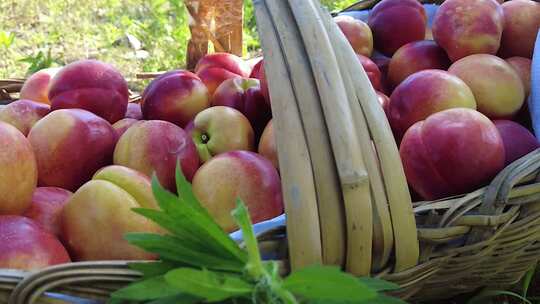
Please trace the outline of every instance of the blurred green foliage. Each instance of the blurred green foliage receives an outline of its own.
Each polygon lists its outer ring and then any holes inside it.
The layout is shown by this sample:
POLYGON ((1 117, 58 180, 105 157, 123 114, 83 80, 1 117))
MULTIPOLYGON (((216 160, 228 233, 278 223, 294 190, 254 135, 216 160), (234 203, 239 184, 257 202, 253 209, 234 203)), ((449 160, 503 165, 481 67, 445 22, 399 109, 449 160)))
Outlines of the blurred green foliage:
MULTIPOLYGON (((186 53, 186 43, 189 38, 188 18, 183 0, 94 0, 90 1, 70 0, 1 0, 0 5, 0 78, 22 77, 39 69, 64 64, 84 58, 94 58, 113 64, 130 80, 136 73, 158 71, 180 68, 184 65, 186 53)), ((260 47, 252 4, 251 0, 245 0, 245 20, 244 55, 248 57, 259 51, 260 47)), ((356 0, 322 0, 323 4, 333 11, 351 5, 356 0)), ((140 81, 129 83, 136 89, 142 85, 140 81)))

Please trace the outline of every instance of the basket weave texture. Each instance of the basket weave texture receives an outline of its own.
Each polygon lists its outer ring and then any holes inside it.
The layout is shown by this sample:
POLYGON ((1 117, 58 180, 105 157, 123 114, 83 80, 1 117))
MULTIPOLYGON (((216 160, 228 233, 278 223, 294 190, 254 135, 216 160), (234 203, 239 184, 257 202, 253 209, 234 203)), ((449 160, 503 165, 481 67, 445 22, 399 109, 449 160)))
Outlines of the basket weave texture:
MULTIPOLYGON (((317 0, 253 0, 265 58, 265 68, 269 82, 287 220, 286 226, 263 233, 261 251, 282 261, 284 271, 315 263, 338 265, 357 276, 370 275, 398 283, 402 288, 393 295, 406 299, 425 300, 446 298, 482 287, 503 287, 517 283, 540 257, 540 183, 537 178, 540 171, 540 149, 531 153, 504 169, 488 186, 471 193, 436 201, 412 203, 397 147, 387 120, 366 74, 349 44, 327 12, 323 10, 317 0)), ((46 303, 43 291, 53 291, 94 299, 106 299, 111 292, 138 278, 138 274, 128 269, 125 261, 112 262, 78 263, 53 267, 34 273, 0 271, 0 295, 11 293, 9 303, 46 303)), ((362 1, 350 9, 367 9, 377 1, 362 1)))

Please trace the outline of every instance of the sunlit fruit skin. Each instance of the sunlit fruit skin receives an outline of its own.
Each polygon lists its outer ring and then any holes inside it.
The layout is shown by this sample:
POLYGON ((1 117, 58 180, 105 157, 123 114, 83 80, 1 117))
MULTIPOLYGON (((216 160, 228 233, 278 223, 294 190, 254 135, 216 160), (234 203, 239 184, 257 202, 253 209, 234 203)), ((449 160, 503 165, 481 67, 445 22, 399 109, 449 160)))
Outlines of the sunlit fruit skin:
POLYGON ((258 79, 250 78, 237 78, 224 81, 217 89, 212 99, 212 106, 227 106, 236 109, 246 116, 254 130, 256 139, 260 137, 265 127, 272 116, 271 108, 266 102, 261 90, 260 82, 258 79))
POLYGON ((129 118, 125 118, 118 121, 112 125, 113 128, 115 132, 116 137, 117 141, 130 127, 139 122, 140 121, 135 119, 129 118))
POLYGON ((499 54, 504 58, 516 56, 526 57, 532 59, 537 34, 540 27, 540 3, 529 0, 513 0, 505 2, 501 5, 504 13, 504 27, 499 54))
POLYGON ((419 1, 413 0, 383 0, 376 5, 370 13, 368 24, 373 33, 375 49, 390 57, 402 46, 413 41, 424 40, 426 32, 427 20, 426 11, 419 1))
POLYGON ((531 89, 531 82, 532 64, 532 60, 524 57, 513 57, 505 59, 514 69, 521 79, 524 86, 524 90, 526 98, 529 94, 531 89))
POLYGON ((0 151, 0 194, 0 215, 11 214, 20 214, 24 212, 31 203, 32 195, 37 185, 38 169, 34 152, 30 143, 21 132, 14 127, 4 122, 0 122, 0 144, 2 147, 0 151))
POLYGON ((439 70, 424 70, 411 75, 402 82, 394 91, 390 97, 390 101, 387 107, 388 118, 397 139, 401 138, 408 128, 417 122, 425 119, 432 114, 444 110, 452 108, 465 108, 476 109, 476 102, 473 93, 465 83, 457 77, 445 71, 439 70))
POLYGON ((125 118, 130 118, 138 120, 142 120, 143 118, 142 109, 140 104, 139 103, 129 102, 127 108, 126 113, 124 117, 125 118))
POLYGON ((404 135, 400 148, 400 154, 408 182, 423 199, 432 200, 470 192, 489 183, 504 166, 505 160, 505 153, 503 141, 495 125, 484 115, 474 110, 461 108, 455 108, 436 113, 426 119, 415 124, 404 135))
POLYGON ((274 167, 279 171, 279 165, 277 149, 272 119, 265 128, 260 140, 258 147, 258 153, 262 156, 270 160, 274 167))
POLYGON ((159 206, 153 194, 150 177, 138 171, 127 167, 116 165, 112 165, 105 167, 96 172, 92 179, 95 180, 102 180, 110 182, 118 186, 131 195, 142 208, 155 209, 159 209, 159 206))
POLYGON ((56 237, 42 228, 32 220, 26 217, 11 215, 0 216, 0 268, 9 269, 16 269, 28 271, 36 271, 50 266, 72 262, 66 250, 56 237))
POLYGON ((265 58, 261 57, 257 60, 257 63, 253 66, 252 71, 249 76, 249 78, 253 78, 261 80, 261 74, 260 76, 261 67, 264 63, 264 59, 265 58))
POLYGON ((21 89, 20 94, 20 99, 32 100, 32 101, 50 105, 50 101, 48 96, 49 92, 49 85, 51 80, 54 76, 61 68, 47 68, 36 72, 29 77, 24 83, 21 89))
POLYGON ((173 71, 155 79, 144 92, 142 96, 142 112, 145 120, 162 120, 170 122, 183 127, 201 111, 210 106, 209 91, 198 76, 188 71, 173 71))
POLYGON ((236 109, 224 106, 214 106, 203 111, 196 116, 194 122, 194 127, 191 133, 192 138, 202 162, 206 162, 213 157, 222 153, 237 150, 255 151, 255 143, 254 132, 248 119, 240 112, 236 109))
POLYGON ((256 55, 255 57, 251 57, 251 58, 245 60, 245 61, 249 66, 251 70, 250 77, 251 78, 252 78, 251 76, 253 72, 253 70, 258 63, 263 59, 263 56, 261 55, 256 55))
POLYGON ((268 105, 271 105, 271 101, 269 89, 269 86, 267 78, 265 71, 264 60, 263 61, 260 67, 259 76, 261 88, 262 93, 268 105))
POLYGON ((388 109, 390 101, 390 98, 385 94, 381 92, 377 91, 376 94, 377 94, 377 98, 383 109, 387 117, 388 117, 388 109))
POLYGON ((125 238, 126 233, 134 232, 157 233, 161 231, 157 225, 139 214, 135 213, 132 209, 144 207, 131 194, 120 186, 107 180, 94 179, 81 186, 68 201, 62 213, 62 238, 72 257, 76 261, 121 260, 151 260, 157 258, 156 254, 149 253, 129 243, 125 238))
POLYGON ((346 15, 339 15, 333 18, 338 26, 349 42, 355 53, 370 57, 373 51, 373 35, 371 30, 367 24, 362 21, 346 15))
POLYGON ((503 11, 501 5, 494 0, 447 0, 440 7, 434 17, 432 29, 434 39, 447 53, 449 57, 453 62, 473 54, 496 54, 500 46, 504 23, 503 11))
POLYGON ((130 127, 119 139, 114 152, 114 164, 129 167, 151 177, 154 171, 162 185, 172 191, 176 191, 175 178, 175 169, 178 160, 180 163, 182 172, 190 182, 199 166, 199 159, 196 147, 187 133, 179 127, 169 122, 157 120, 151 120, 149 121, 141 121, 130 127))
POLYGON ((63 109, 52 112, 36 123, 30 132, 28 138, 34 150, 38 164, 39 180, 39 186, 58 187, 68 190, 74 191, 90 179, 95 172, 102 167, 108 165, 112 162, 112 155, 116 141, 116 136, 113 128, 106 120, 90 112, 80 109, 63 109))
POLYGON ((195 73, 198 73, 203 70, 210 67, 215 68, 219 68, 227 70, 243 77, 249 77, 252 69, 250 67, 243 59, 233 54, 220 52, 216 52, 218 53, 209 54, 203 57, 197 64, 195 68, 195 73))
POLYGON ((68 200, 73 194, 71 191, 56 187, 37 187, 33 194, 31 204, 22 215, 33 220, 44 229, 50 233, 54 234, 56 237, 60 237, 61 225, 61 213, 68 200))
POLYGON ((424 40, 409 43, 401 47, 393 56, 389 64, 388 78, 390 83, 394 88, 409 76, 422 70, 433 69, 447 70, 451 63, 445 51, 433 41, 424 40))
POLYGON ((23 135, 27 136, 34 124, 50 112, 50 106, 42 103, 22 99, 11 103, 0 109, 0 121, 8 123, 17 128, 23 135))
POLYGON ((357 55, 357 56, 368 77, 369 78, 372 85, 375 90, 382 90, 381 79, 381 72, 376 64, 369 58, 365 56, 358 54, 357 55))
POLYGON ((212 96, 219 85, 225 80, 237 77, 247 77, 251 74, 252 70, 248 63, 241 58, 233 54, 225 53, 221 53, 217 53, 209 54, 203 57, 197 64, 195 68, 195 72, 201 79, 208 88, 210 96, 212 96))
POLYGON ((253 223, 256 223, 276 217, 283 213, 283 203, 280 180, 277 171, 269 160, 255 153, 246 151, 233 151, 218 155, 202 166, 197 173, 193 181, 193 190, 196 197, 221 227, 227 232, 231 232, 237 229, 235 222, 231 215, 231 211, 235 208, 237 198, 242 199, 247 206, 253 223))
POLYGON ((211 67, 200 71, 197 75, 198 75, 207 88, 210 96, 213 96, 220 84, 229 79, 240 78, 244 76, 236 74, 224 69, 220 68, 215 68, 211 67))
POLYGON ((477 104, 478 110, 492 119, 503 119, 512 117, 522 108, 525 98, 525 91, 522 81, 519 76, 509 63, 493 55, 485 54, 477 54, 468 56, 457 61, 449 68, 448 72, 460 78, 467 84, 474 94, 477 104))
POLYGON ((129 98, 129 93, 127 83, 123 76, 112 66, 103 62, 89 59, 77 61, 67 65, 58 72, 51 81, 50 85, 49 96, 52 110, 63 109, 78 108, 87 110, 103 118, 111 123, 113 123, 123 118, 126 112, 129 98))
POLYGON ((506 154, 505 165, 506 166, 518 159, 539 148, 540 148, 540 143, 529 130, 515 122, 507 120, 495 120, 494 123, 500 134, 504 144, 506 154))

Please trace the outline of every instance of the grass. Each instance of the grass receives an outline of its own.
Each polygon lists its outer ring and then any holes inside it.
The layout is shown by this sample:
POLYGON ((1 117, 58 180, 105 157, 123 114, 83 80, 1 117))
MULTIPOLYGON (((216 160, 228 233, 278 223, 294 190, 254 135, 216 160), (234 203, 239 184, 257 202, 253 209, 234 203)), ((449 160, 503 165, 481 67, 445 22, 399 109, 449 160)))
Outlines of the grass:
MULTIPOLYGON (((98 59, 112 64, 124 74, 133 89, 139 89, 144 84, 134 80, 134 75, 139 72, 149 72, 174 69, 184 67, 186 43, 189 38, 186 11, 182 0, 94 0, 90 1, 70 0, 1 0, 0 5, 0 78, 24 77, 39 69, 51 66, 59 66, 84 58, 98 59)), ((245 0, 245 37, 244 46, 246 57, 252 51, 256 51, 259 47, 253 10, 250 0, 245 0)), ((342 8, 355 2, 355 0, 322 0, 323 4, 334 10, 342 8)))

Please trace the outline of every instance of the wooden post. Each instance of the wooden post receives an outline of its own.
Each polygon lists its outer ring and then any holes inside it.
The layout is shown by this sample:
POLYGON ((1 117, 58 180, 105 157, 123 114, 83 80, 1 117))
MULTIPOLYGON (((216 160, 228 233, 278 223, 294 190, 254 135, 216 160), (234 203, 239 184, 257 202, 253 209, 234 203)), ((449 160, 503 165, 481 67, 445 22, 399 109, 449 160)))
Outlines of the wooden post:
POLYGON ((226 52, 242 56, 242 52, 243 0, 185 0, 185 4, 189 14, 189 23, 191 34, 187 49, 187 68, 192 70, 200 59, 208 53, 209 41, 213 44, 216 52, 226 52))

